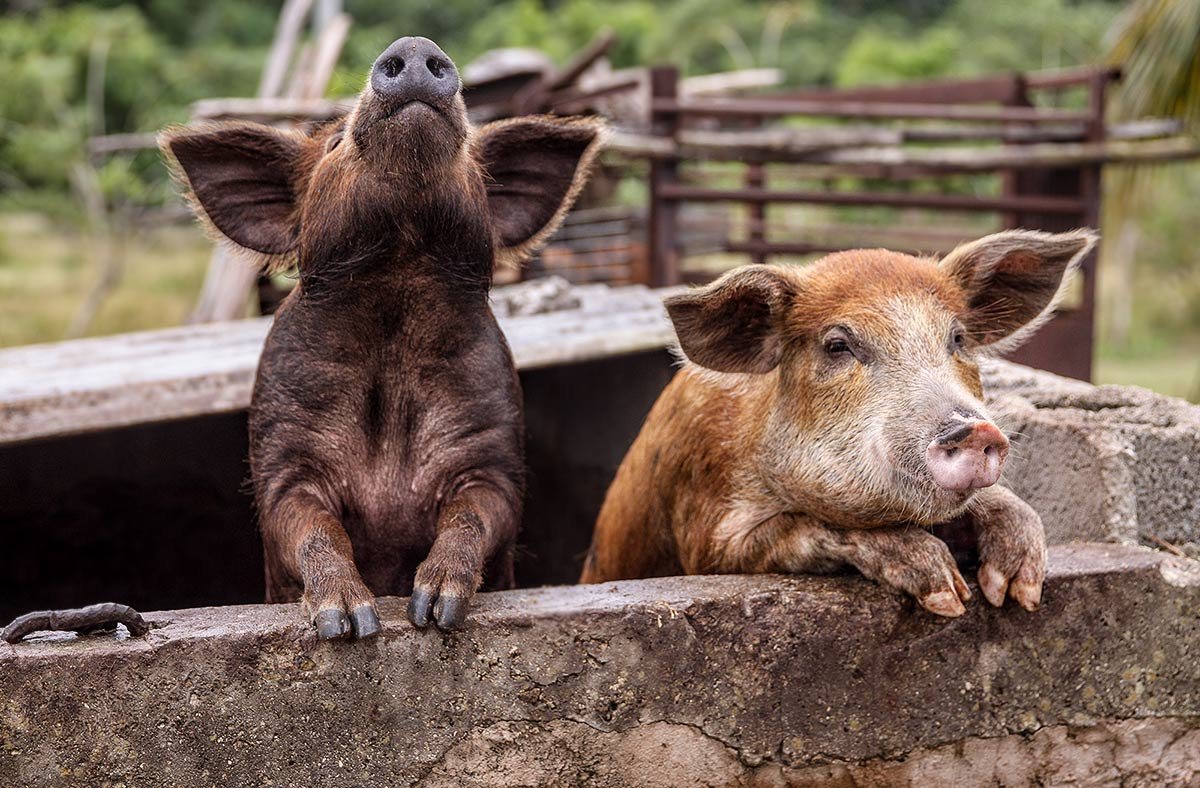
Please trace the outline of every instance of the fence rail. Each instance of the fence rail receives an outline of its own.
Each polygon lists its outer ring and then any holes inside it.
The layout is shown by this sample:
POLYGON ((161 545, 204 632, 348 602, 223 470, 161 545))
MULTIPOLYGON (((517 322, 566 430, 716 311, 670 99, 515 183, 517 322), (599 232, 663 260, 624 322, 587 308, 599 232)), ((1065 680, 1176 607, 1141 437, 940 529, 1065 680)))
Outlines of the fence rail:
MULTIPOLYGON (((1104 120, 1105 87, 1120 74, 1106 67, 842 90, 795 90, 748 98, 680 98, 678 72, 669 66, 652 70, 649 132, 617 135, 613 148, 648 161, 647 283, 659 286, 710 279, 717 271, 689 266, 690 245, 682 219, 695 203, 741 206, 741 220, 716 247, 726 254, 745 255, 752 262, 852 248, 834 238, 777 234, 788 224, 770 220, 770 213, 807 205, 829 210, 880 208, 899 211, 917 253, 942 254, 954 245, 938 229, 949 213, 993 218, 994 229, 1024 227, 1054 231, 1099 224, 1101 169, 1104 163, 1196 157, 1200 150, 1193 141, 1182 138, 1154 139, 1178 130, 1168 123, 1145 124, 1109 140, 1104 120), (1083 107, 1037 106, 1033 93, 1084 90, 1083 107), (973 177, 974 193, 965 194, 947 178, 973 177), (806 174, 778 172, 785 164, 809 168, 806 174), (887 178, 894 188, 883 189, 868 182, 873 177, 887 178), (805 119, 805 125, 787 124, 792 119, 805 119)), ((1082 265, 1076 299, 1016 355, 1018 360, 1074 377, 1090 379, 1095 295, 1095 253, 1082 265)))

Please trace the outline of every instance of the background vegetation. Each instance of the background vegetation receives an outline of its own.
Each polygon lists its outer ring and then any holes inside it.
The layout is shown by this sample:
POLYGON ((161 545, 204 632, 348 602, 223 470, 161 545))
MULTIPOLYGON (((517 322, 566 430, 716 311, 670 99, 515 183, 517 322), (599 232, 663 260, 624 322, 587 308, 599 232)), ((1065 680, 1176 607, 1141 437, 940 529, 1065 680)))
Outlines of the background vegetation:
MULTIPOLYGON (((86 328, 90 334, 174 324, 183 318, 199 287, 208 251, 200 234, 190 227, 142 228, 114 240, 112 228, 88 221, 87 203, 100 200, 118 218, 175 198, 156 153, 111 157, 93 169, 86 166, 84 142, 92 134, 153 130, 187 119, 189 103, 203 97, 253 95, 277 19, 279 2, 157 0, 68 2, 7 0, 0 7, 0 198, 0 345, 60 339, 97 274, 103 254, 121 253, 126 259, 124 281, 86 328)), ((355 22, 330 93, 354 93, 378 51, 399 35, 417 33, 436 39, 461 65, 494 46, 531 46, 561 62, 605 26, 615 28, 620 42, 613 55, 615 67, 674 61, 688 74, 755 66, 778 66, 792 85, 847 85, 904 81, 913 78, 1047 68, 1100 62, 1112 45, 1114 25, 1126 5, 1118 0, 799 0, 792 2, 747 2, 743 0, 345 0, 355 22)), ((1196 244, 1200 215, 1200 167, 1172 165, 1120 207, 1138 228, 1137 256, 1115 287, 1134 293, 1132 312, 1113 321, 1111 307, 1102 316, 1101 379, 1137 382, 1200 399, 1200 252, 1196 244)))

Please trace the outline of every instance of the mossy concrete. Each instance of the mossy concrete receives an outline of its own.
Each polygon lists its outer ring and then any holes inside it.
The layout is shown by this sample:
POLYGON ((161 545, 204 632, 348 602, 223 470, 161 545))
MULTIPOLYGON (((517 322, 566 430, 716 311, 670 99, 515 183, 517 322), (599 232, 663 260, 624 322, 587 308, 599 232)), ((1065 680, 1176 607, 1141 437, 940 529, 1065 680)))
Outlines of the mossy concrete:
POLYGON ((1200 551, 1200 406, 1131 386, 1097 386, 1006 362, 993 362, 984 366, 984 382, 989 401, 1002 426, 1013 436, 1013 445, 1002 481, 1041 513, 1050 542, 1092 540, 1161 545, 1163 541, 1200 551))
POLYGON ((7 785, 758 785, 971 785, 981 768, 1007 770, 1007 785, 1060 781, 1066 774, 1086 774, 1091 783, 1195 784, 1200 748, 1200 564, 1142 547, 1076 543, 1052 548, 1044 605, 1037 613, 989 607, 978 594, 962 619, 940 619, 858 577, 731 576, 676 578, 480 595, 465 631, 451 635, 415 630, 405 622, 402 599, 381 600, 385 631, 371 642, 318 643, 295 605, 210 608, 147 614, 156 627, 147 637, 45 635, 15 646, 0 645, 0 784, 7 785))

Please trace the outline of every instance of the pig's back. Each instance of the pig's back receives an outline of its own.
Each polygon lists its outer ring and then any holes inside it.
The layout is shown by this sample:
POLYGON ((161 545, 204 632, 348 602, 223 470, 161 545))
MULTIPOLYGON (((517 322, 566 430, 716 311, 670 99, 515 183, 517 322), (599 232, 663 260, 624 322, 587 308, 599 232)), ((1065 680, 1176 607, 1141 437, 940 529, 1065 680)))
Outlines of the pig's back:
POLYGON ((686 366, 674 377, 657 400, 611 483, 598 519, 582 582, 590 582, 694 572, 691 546, 700 542, 699 536, 711 530, 722 517, 731 489, 731 476, 740 462, 742 407, 729 390, 712 384, 701 374, 686 366))

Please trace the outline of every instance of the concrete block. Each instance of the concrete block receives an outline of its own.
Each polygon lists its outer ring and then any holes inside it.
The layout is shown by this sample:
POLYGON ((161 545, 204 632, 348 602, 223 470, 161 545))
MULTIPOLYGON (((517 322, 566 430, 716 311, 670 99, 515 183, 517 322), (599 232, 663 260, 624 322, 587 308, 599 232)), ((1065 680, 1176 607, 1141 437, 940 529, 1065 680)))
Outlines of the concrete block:
POLYGON ((1154 537, 1176 544, 1200 543, 1200 407, 1133 386, 1097 386, 997 360, 984 366, 984 388, 1002 426, 1015 435, 1003 481, 1041 513, 1050 542, 1093 540, 1154 543, 1154 537))
POLYGON ((962 619, 942 620, 858 577, 727 576, 678 578, 485 594, 479 598, 466 631, 451 635, 413 630, 403 619, 404 599, 381 600, 385 631, 371 642, 318 643, 294 605, 211 608, 148 614, 156 628, 144 639, 49 634, 15 646, 0 644, 0 785, 335 785, 520 786, 857 785, 1196 784, 1200 773, 1200 564, 1142 548, 1110 544, 1077 544, 1052 547, 1043 608, 1035 613, 989 607, 977 596, 962 619))

